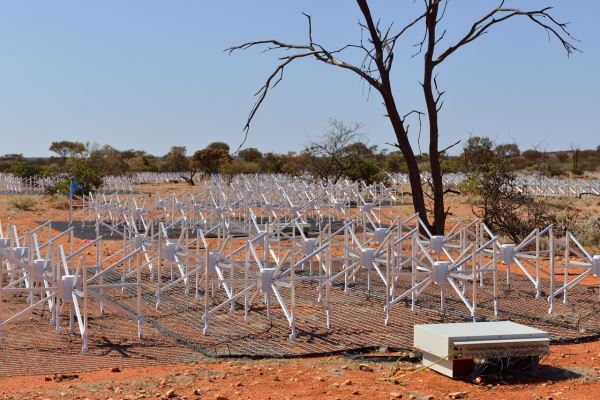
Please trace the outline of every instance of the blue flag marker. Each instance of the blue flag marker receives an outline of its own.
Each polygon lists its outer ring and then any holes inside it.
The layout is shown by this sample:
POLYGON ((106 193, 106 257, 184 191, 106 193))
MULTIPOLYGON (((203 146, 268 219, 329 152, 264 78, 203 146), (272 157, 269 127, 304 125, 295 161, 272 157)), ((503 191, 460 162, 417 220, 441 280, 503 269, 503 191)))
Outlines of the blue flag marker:
POLYGON ((70 197, 71 199, 75 197, 75 190, 77 189, 81 189, 82 187, 74 182, 73 178, 71 178, 70 181, 70 197))

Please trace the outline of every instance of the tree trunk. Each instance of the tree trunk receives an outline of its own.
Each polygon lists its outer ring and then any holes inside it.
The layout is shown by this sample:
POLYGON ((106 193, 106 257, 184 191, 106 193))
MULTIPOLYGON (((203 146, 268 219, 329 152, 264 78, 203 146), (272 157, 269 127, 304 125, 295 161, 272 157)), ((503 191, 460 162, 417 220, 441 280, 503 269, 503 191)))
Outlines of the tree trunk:
POLYGON ((194 177, 195 176, 197 172, 196 171, 192 171, 190 172, 190 176, 189 178, 184 175, 180 175, 180 176, 187 184, 191 186, 195 186, 194 177))
POLYGON ((446 211, 444 207, 444 193, 439 146, 438 103, 434 95, 433 90, 434 81, 433 72, 435 65, 433 57, 436 41, 436 29, 438 14, 438 2, 434 2, 430 7, 426 19, 426 24, 428 32, 427 41, 427 50, 424 57, 424 70, 423 89, 427 110, 429 125, 429 155, 432 179, 431 181, 433 200, 433 212, 434 216, 432 233, 438 235, 443 235, 445 228, 446 211))
POLYGON ((381 93, 387 113, 395 133, 398 143, 400 149, 407 165, 410 186, 411 186, 413 206, 415 210, 428 229, 433 229, 428 219, 423 190, 421 183, 421 176, 417 161, 407 135, 402 119, 398 113, 393 95, 387 79, 383 79, 384 83, 384 87, 381 93))
POLYGON ((377 28, 373 20, 368 4, 366 0, 356 0, 365 19, 365 23, 368 28, 375 51, 374 60, 380 75, 381 83, 376 86, 383 99, 386 110, 394 131, 400 149, 403 155, 407 165, 410 185, 411 185, 413 205, 415 210, 427 228, 431 230, 431 226, 428 220, 427 211, 425 205, 424 194, 421 182, 420 171, 405 128, 403 119, 397 111, 390 80, 389 71, 384 64, 383 51, 383 44, 377 28))

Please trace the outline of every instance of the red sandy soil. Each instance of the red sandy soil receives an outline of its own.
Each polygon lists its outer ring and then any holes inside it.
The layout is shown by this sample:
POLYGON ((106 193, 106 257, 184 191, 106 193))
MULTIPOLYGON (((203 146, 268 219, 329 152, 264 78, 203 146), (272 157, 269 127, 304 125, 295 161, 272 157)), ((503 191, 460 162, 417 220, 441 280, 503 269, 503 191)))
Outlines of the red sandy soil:
MULTIPOLYGON (((453 380, 430 370, 417 371, 397 384, 386 381, 392 362, 355 361, 344 357, 334 357, 286 360, 213 360, 192 364, 181 364, 123 370, 119 372, 101 371, 82 373, 75 377, 56 382, 49 376, 35 376, 0 378, 0 394, 2 399, 32 399, 55 398, 82 399, 138 399, 167 397, 171 390, 173 398, 206 399, 387 399, 395 398, 436 399, 462 398, 471 399, 597 399, 600 392, 600 342, 581 344, 552 346, 550 356, 544 360, 535 376, 507 376, 506 381, 501 383, 484 381, 479 384, 461 380, 453 380), (360 362, 370 367, 373 371, 361 371, 360 362)), ((401 362, 397 375, 415 372, 418 365, 401 362)))

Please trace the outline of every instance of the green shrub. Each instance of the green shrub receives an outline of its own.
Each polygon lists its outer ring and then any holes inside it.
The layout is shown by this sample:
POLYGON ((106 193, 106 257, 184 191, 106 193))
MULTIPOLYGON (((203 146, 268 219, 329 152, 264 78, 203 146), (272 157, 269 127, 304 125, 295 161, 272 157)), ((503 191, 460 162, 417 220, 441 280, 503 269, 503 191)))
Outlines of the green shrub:
POLYGON ((571 228, 571 231, 575 236, 583 245, 587 246, 591 246, 596 248, 600 247, 600 217, 588 217, 584 219, 580 219, 575 222, 571 228))
POLYGON ((54 193, 51 197, 51 203, 54 209, 64 210, 69 208, 69 199, 66 195, 58 193, 54 193))
POLYGON ((34 198, 28 197, 18 197, 11 199, 9 202, 9 207, 20 211, 30 211, 34 209, 37 204, 37 202, 34 198))
POLYGON ((477 178, 473 176, 469 176, 459 183, 459 190, 462 194, 466 195, 469 201, 473 202, 474 197, 480 196, 481 192, 481 188, 477 178))
POLYGON ((565 170, 563 169, 561 164, 557 163, 549 163, 548 166, 547 170, 547 174, 552 177, 555 176, 561 176, 565 175, 565 170))
POLYGON ((23 160, 19 159, 14 161, 7 171, 19 177, 23 178, 27 178, 35 176, 40 173, 40 167, 30 162, 23 160))
MULTIPOLYGON (((102 177, 98 170, 91 165, 88 160, 84 159, 71 158, 67 160, 67 167, 70 175, 73 179, 76 185, 75 194, 78 195, 86 194, 102 185, 102 177)), ((60 194, 68 196, 70 195, 70 178, 66 175, 63 179, 48 189, 48 194, 60 194)))
POLYGON ((498 234, 509 237, 513 243, 517 243, 524 239, 534 228, 546 226, 554 222, 554 217, 549 214, 547 205, 518 190, 516 180, 516 173, 512 164, 507 156, 509 148, 503 147, 498 150, 488 138, 470 137, 463 151, 464 169, 467 174, 467 179, 460 185, 461 193, 465 194, 476 216, 482 219, 489 228, 498 234))

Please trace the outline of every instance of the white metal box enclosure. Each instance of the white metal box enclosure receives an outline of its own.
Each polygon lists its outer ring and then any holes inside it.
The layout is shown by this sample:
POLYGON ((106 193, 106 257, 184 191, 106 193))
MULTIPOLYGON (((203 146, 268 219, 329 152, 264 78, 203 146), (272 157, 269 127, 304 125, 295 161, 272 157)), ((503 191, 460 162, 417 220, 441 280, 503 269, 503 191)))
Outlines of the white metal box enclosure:
POLYGON ((423 353, 423 365, 427 366, 436 371, 451 377, 464 376, 473 366, 475 359, 538 357, 549 352, 549 333, 510 321, 495 321, 489 322, 451 323, 435 324, 423 324, 414 326, 414 347, 423 353))

